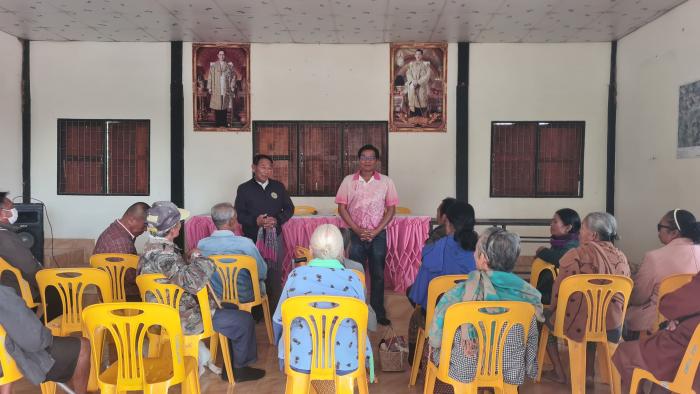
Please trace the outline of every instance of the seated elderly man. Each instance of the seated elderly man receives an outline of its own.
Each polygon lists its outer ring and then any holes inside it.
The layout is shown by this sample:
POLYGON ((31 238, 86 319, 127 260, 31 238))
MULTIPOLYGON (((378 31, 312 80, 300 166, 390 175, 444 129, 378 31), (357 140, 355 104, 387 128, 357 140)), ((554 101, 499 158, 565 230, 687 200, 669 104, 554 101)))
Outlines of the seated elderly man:
MULTIPOLYGON (((106 253, 131 254, 137 254, 135 243, 136 238, 142 234, 146 228, 146 215, 149 208, 149 204, 142 202, 138 202, 131 205, 124 213, 120 219, 117 219, 106 228, 97 239, 93 254, 106 253)), ((130 269, 125 273, 125 287, 127 299, 140 301, 138 288, 135 283, 136 272, 130 269)))
MULTIPOLYGON (((289 275, 273 317, 273 324, 275 332, 275 337, 278 341, 278 356, 281 362, 284 358, 284 346, 282 335, 282 325, 281 306, 287 298, 302 295, 327 295, 353 297, 365 301, 364 288, 357 275, 346 269, 339 261, 339 257, 343 255, 343 242, 341 233, 335 225, 325 224, 318 227, 311 236, 310 245, 314 259, 306 265, 295 268, 289 275)), ((358 347, 352 345, 358 335, 353 332, 353 323, 345 320, 338 329, 335 354, 339 375, 357 370, 358 364, 358 347)), ((305 322, 301 321, 299 325, 293 324, 291 335, 294 343, 291 352, 291 359, 290 366, 296 370, 309 372, 311 364, 311 337, 305 322)), ((366 342, 367 347, 366 354, 369 361, 371 382, 374 375, 372 352, 370 342, 368 338, 366 342)))
MULTIPOLYGON (((256 260, 261 292, 265 294, 265 280, 267 276, 267 264, 252 241, 246 237, 234 235, 234 230, 237 224, 235 208, 229 203, 220 203, 211 208, 212 219, 217 229, 211 236, 200 240, 197 246, 203 256, 208 257, 212 255, 237 254, 250 256, 256 260)), ((241 302, 249 302, 253 300, 253 293, 250 273, 245 269, 238 275, 236 286, 241 302)), ((211 278, 211 285, 216 294, 221 297, 223 286, 219 274, 215 273, 211 278)))
MULTIPOLYGON (((0 325, 6 330, 5 347, 9 354, 14 360, 25 378, 35 385, 48 381, 57 382, 70 382, 75 393, 79 394, 86 393, 90 367, 90 345, 86 339, 74 337, 61 337, 53 336, 32 311, 28 309, 23 301, 12 288, 0 285, 0 325)), ((0 394, 10 394, 12 383, 0 386, 0 394)), ((0 376, 2 371, 0 367, 0 376)))
MULTIPOLYGON (((18 228, 14 224, 18 217, 18 213, 12 201, 8 197, 8 192, 0 192, 0 258, 3 258, 7 263, 20 270, 23 278, 29 285, 34 301, 40 301, 39 289, 36 279, 36 273, 43 268, 41 263, 36 260, 31 251, 22 241, 16 232, 18 228)), ((50 321, 62 313, 60 297, 57 291, 53 288, 49 288, 46 293, 47 303, 47 317, 50 321)), ((13 275, 3 275, 2 279, 0 283, 13 288, 18 291, 19 287, 18 283, 13 275)))
MULTIPOLYGON (((196 248, 190 252, 189 264, 183 257, 179 248, 172 242, 180 233, 181 221, 190 216, 188 211, 179 209, 171 202, 161 201, 156 203, 149 209, 147 218, 149 238, 139 262, 139 272, 144 274, 151 273, 159 273, 165 275, 170 283, 178 285, 185 290, 180 302, 179 312, 184 335, 194 334, 202 331, 202 317, 196 295, 209 281, 215 269, 212 261, 202 255, 196 248)), ((230 339, 235 380, 238 382, 261 379, 266 371, 246 366, 257 360, 257 355, 254 320, 249 313, 234 309, 222 309, 216 310, 214 301, 210 300, 212 304, 212 319, 214 330, 230 339)), ((155 302, 150 293, 145 301, 155 302)), ((200 356, 200 362, 205 362, 200 356)))

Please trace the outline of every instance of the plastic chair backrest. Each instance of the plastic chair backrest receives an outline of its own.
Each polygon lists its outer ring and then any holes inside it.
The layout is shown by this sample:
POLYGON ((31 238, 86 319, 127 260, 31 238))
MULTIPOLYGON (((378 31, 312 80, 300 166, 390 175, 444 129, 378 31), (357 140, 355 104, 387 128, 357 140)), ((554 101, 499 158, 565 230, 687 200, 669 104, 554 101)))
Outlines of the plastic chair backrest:
POLYGON ((432 322, 434 311, 439 298, 446 292, 451 289, 457 284, 467 279, 469 274, 458 274, 456 275, 445 275, 437 277, 431 280, 429 284, 428 291, 426 318, 426 326, 428 331, 432 322))
POLYGON ((513 327, 518 324, 522 326, 524 334, 523 340, 527 341, 529 330, 535 311, 534 306, 528 303, 515 301, 476 301, 472 302, 461 302, 448 307, 445 315, 440 356, 437 377, 444 381, 449 381, 448 373, 450 364, 451 351, 445 351, 445 349, 452 349, 456 330, 466 323, 470 323, 475 329, 470 332, 476 332, 478 344, 478 363, 476 367, 475 381, 481 386, 484 381, 502 381, 504 350, 507 335, 513 327))
POLYGON ((351 271, 355 273, 358 277, 365 288, 366 288, 366 280, 364 272, 355 269, 351 269, 351 271))
POLYGON ((126 301, 125 284, 125 276, 128 269, 137 269, 138 265, 139 256, 130 254, 102 253, 104 254, 95 254, 90 257, 90 263, 91 267, 101 269, 108 273, 110 277, 112 290, 112 297, 114 302, 126 301))
POLYGON ((241 303, 237 287, 237 282, 239 274, 244 270, 248 270, 251 280, 254 299, 249 303, 256 304, 261 304, 261 295, 258 270, 256 261, 253 257, 245 255, 213 255, 209 257, 214 263, 222 282, 222 294, 221 301, 234 303, 238 305, 243 304, 241 303))
POLYGON ((14 382, 24 377, 15 362, 5 348, 6 332, 0 324, 0 368, 2 376, 0 376, 0 386, 14 382))
POLYGON ((397 206, 395 212, 397 214, 409 215, 412 213, 411 209, 407 207, 397 206))
POLYGON ((551 272, 554 281, 557 276, 557 270, 553 264, 548 263, 543 260, 539 258, 535 258, 532 263, 530 278, 530 286, 537 288, 537 283, 542 272, 546 270, 551 272))
POLYGON ((694 276, 694 274, 679 274, 677 275, 669 276, 662 280, 659 286, 658 292, 657 305, 657 322, 654 326, 654 329, 658 328, 659 324, 666 320, 664 316, 660 312, 658 308, 658 303, 662 298, 664 296, 679 289, 681 287, 690 282, 694 276))
POLYGON ((20 296, 24 301, 28 308, 33 308, 39 305, 34 301, 29 284, 26 280, 24 280, 19 269, 11 265, 5 260, 0 256, 0 278, 7 272, 8 272, 14 275, 16 279, 19 286, 20 296))
MULTIPOLYGON (((114 392, 123 392, 135 390, 143 390, 146 383, 156 383, 146 381, 144 362, 144 339, 149 328, 153 326, 159 326, 167 332, 172 359, 172 375, 167 381, 173 384, 181 383, 185 378, 185 371, 183 353, 183 337, 178 311, 166 305, 152 303, 132 302, 119 302, 121 303, 96 304, 88 307, 82 312, 91 345, 92 368, 102 366, 102 358, 101 345, 105 331, 109 332, 114 340, 117 358, 117 388, 114 392)), ((105 384, 97 373, 100 388, 105 384)))
POLYGON ((311 215, 315 215, 318 214, 318 210, 315 207, 307 205, 297 205, 299 206, 295 206, 294 215, 301 216, 311 215))
POLYGON ((700 324, 695 329, 694 333, 689 342, 682 360, 680 364, 674 380, 674 385, 683 388, 687 388, 689 392, 692 388, 698 369, 700 362, 700 324))
POLYGON ((633 282, 630 278, 618 275, 596 274, 580 274, 567 277, 561 282, 558 296, 554 332, 555 336, 564 337, 564 327, 566 307, 569 303, 569 298, 575 293, 581 293, 587 307, 587 317, 584 341, 607 342, 607 329, 606 320, 608 308, 615 295, 621 294, 623 298, 622 316, 624 316, 633 286, 633 282))
POLYGON ((36 275, 44 308, 44 322, 48 326, 46 306, 46 289, 51 286, 56 289, 60 297, 62 305, 62 315, 58 318, 60 322, 60 336, 64 336, 73 332, 82 332, 82 322, 81 313, 85 307, 83 297, 87 288, 92 285, 98 289, 102 302, 107 303, 112 302, 111 278, 105 271, 95 268, 53 268, 39 270, 36 275))
MULTIPOLYGON (((179 311, 180 301, 185 292, 183 288, 177 285, 167 282, 167 278, 162 274, 154 273, 152 274, 141 274, 136 277, 136 283, 139 289, 141 299, 146 302, 148 294, 152 295, 158 303, 167 305, 179 311)), ((202 317, 203 333, 197 334, 202 338, 210 337, 214 333, 208 294, 206 286, 199 290, 196 295, 202 317)))
MULTIPOLYGON (((338 296, 330 296, 310 295, 291 297, 284 301, 282 305, 282 318, 284 342, 284 359, 285 371, 286 375, 300 374, 290 368, 291 338, 291 326, 293 321, 298 318, 305 320, 309 328, 312 347, 310 379, 315 380, 334 380, 336 372, 335 351, 336 335, 341 322, 347 319, 354 321, 358 329, 357 334, 358 360, 365 360, 365 353, 368 313, 368 308, 365 303, 355 298, 338 296), (317 303, 332 303, 333 307, 327 308, 319 307, 317 303)), ((358 368, 364 368, 364 363, 360 362, 358 368)))
POLYGON ((311 250, 308 248, 301 246, 296 246, 295 251, 295 257, 299 258, 304 257, 307 259, 307 263, 314 259, 311 250))

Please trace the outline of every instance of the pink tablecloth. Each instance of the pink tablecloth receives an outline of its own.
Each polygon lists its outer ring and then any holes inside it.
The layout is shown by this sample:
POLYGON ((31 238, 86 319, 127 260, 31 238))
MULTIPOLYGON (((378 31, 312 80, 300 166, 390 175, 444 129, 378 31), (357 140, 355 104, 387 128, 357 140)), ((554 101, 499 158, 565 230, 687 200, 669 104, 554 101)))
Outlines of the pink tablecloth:
MULTIPOLYGON (((417 274, 421 258, 421 251, 429 231, 431 218, 427 216, 396 216, 387 228, 387 253, 385 271, 386 287, 398 292, 404 292, 406 288, 412 284, 417 274)), ((286 253, 283 263, 283 281, 291 270, 293 253, 296 246, 308 247, 311 234, 319 225, 328 223, 341 227, 346 227, 340 216, 302 216, 290 219, 283 227, 283 231, 286 253)), ((188 250, 196 246, 201 239, 209 236, 216 229, 209 215, 193 216, 185 224, 186 244, 188 250)), ((236 234, 241 235, 241 230, 237 229, 236 234)))
MULTIPOLYGON (((406 288, 412 284, 417 273, 421 258, 421 250, 428 235, 431 217, 426 216, 396 216, 387 228, 387 253, 385 271, 386 287, 398 292, 404 292, 406 288)), ((283 264, 283 278, 292 270, 291 263, 295 246, 308 247, 311 234, 319 225, 328 223, 341 227, 346 226, 339 216, 305 216, 303 217, 293 217, 283 227, 283 232, 286 249, 286 254, 283 264)))
MULTIPOLYGON (((199 215, 192 217, 186 221, 184 226, 185 232, 186 249, 190 250, 196 247, 199 241, 204 238, 209 237, 216 229, 211 217, 208 215, 199 215)), ((241 236, 242 231, 239 224, 234 232, 234 233, 241 236)))

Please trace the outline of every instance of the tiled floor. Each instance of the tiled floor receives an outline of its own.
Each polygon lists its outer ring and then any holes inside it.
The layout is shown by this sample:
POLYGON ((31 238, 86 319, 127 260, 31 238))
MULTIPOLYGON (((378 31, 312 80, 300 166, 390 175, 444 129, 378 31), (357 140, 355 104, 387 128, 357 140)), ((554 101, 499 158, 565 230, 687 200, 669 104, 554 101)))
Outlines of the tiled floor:
MULTIPOLYGON (((283 373, 278 368, 276 348, 268 344, 263 324, 257 324, 258 357, 259 361, 253 366, 266 369, 267 373, 266 377, 258 381, 240 383, 230 387, 217 376, 208 372, 200 379, 202 394, 225 393, 254 393, 258 394, 277 393, 283 393, 286 379, 283 373)), ((416 387, 408 388, 409 372, 381 372, 377 365, 377 376, 380 382, 369 386, 371 393, 423 393, 423 381, 420 377, 416 387)), ((400 335, 406 335, 408 320, 412 312, 412 308, 403 295, 388 292, 386 296, 387 310, 395 328, 400 335)), ((530 382, 520 387, 520 393, 545 394, 570 392, 570 387, 550 382, 545 382, 538 384, 530 382)), ((38 387, 33 387, 24 380, 15 386, 14 394, 40 393, 38 387)), ((600 394, 610 392, 609 386, 602 384, 596 384, 594 390, 589 390, 589 394, 600 394)), ((371 342, 376 345, 380 340, 383 330, 376 333, 370 333, 371 342)), ((180 389, 176 388, 170 391, 178 394, 180 389)))

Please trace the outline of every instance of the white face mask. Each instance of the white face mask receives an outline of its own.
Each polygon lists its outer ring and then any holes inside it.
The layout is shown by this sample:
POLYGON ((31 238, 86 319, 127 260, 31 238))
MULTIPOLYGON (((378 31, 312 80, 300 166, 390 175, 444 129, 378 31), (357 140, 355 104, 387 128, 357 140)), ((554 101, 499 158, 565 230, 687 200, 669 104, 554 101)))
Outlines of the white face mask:
POLYGON ((7 218, 9 224, 13 224, 17 221, 18 217, 18 212, 16 208, 13 208, 9 210, 5 209, 3 209, 4 211, 12 213, 11 214, 11 216, 7 218))

